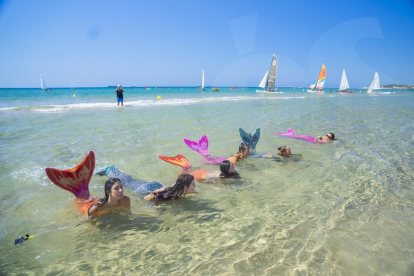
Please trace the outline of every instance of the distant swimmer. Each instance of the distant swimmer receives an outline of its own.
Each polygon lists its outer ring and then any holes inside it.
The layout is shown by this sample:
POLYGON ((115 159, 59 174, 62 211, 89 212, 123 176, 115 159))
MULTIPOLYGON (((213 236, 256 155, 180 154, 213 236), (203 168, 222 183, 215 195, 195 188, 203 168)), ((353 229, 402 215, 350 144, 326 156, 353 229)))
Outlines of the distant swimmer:
POLYGON ((118 107, 121 102, 122 107, 123 105, 123 96, 124 90, 122 86, 120 85, 118 85, 116 90, 113 92, 117 93, 117 101, 118 107))
POLYGON ((117 178, 109 178, 105 183, 104 191, 105 193, 105 197, 98 200, 87 209, 87 214, 89 218, 95 215, 100 215, 111 211, 111 210, 123 208, 128 210, 130 207, 130 198, 123 194, 123 186, 121 180, 117 178))
POLYGON ((150 201, 154 201, 156 204, 160 202, 174 199, 178 199, 190 193, 194 193, 196 188, 194 176, 187 174, 181 174, 177 179, 175 184, 170 187, 166 187, 159 189, 144 197, 144 199, 150 201))
POLYGON ((318 136, 315 138, 317 141, 317 143, 328 143, 336 139, 333 137, 335 137, 334 133, 330 132, 327 135, 323 136, 318 136))
POLYGON ((287 137, 289 138, 293 138, 305 140, 312 143, 328 143, 337 139, 333 138, 336 136, 331 132, 324 136, 317 136, 316 138, 311 136, 305 135, 299 135, 295 134, 294 130, 290 128, 289 128, 287 132, 281 133, 282 132, 277 132, 274 134, 281 136, 287 137))

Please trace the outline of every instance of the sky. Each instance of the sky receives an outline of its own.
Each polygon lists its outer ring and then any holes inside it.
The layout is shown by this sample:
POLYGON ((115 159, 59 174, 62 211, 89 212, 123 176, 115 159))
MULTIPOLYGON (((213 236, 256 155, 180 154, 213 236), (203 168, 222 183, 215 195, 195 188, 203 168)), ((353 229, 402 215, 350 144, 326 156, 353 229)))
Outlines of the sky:
POLYGON ((204 69, 206 86, 257 86, 269 68, 273 54, 278 57, 278 64, 276 86, 308 87, 317 76, 322 63, 327 67, 326 87, 338 87, 344 68, 351 87, 368 87, 372 81, 375 72, 379 72, 381 84, 414 84, 414 0, 314 1, 249 1, 199 0, 179 1, 93 1, 52 1, 0 0, 0 88, 40 87, 40 72, 49 87, 101 87, 120 84, 124 86, 201 86, 201 76, 204 69))

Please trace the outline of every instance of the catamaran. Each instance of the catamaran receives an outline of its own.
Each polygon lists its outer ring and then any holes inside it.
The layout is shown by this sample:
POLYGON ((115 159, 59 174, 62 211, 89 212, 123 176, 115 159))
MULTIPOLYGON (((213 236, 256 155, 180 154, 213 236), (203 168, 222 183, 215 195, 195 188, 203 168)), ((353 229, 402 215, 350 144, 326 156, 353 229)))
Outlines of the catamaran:
POLYGON ((343 72, 339 88, 340 89, 336 92, 340 92, 342 94, 354 93, 354 91, 347 89, 350 87, 346 76, 345 70, 343 68, 343 72))
POLYGON ((49 91, 53 91, 50 89, 48 89, 43 79, 41 73, 40 76, 40 80, 41 90, 46 91, 44 92, 49 91))
POLYGON ((324 64, 323 63, 320 72, 318 76, 315 80, 310 86, 310 90, 307 90, 307 92, 315 93, 317 92, 321 93, 325 93, 325 91, 323 91, 323 87, 325 82, 326 72, 326 68, 324 64))
POLYGON ((276 76, 278 59, 276 58, 274 54, 273 56, 270 68, 270 75, 268 70, 265 74, 265 75, 260 83, 258 87, 260 87, 264 89, 265 90, 256 90, 257 93, 267 93, 271 94, 278 93, 280 94, 285 92, 280 92, 278 88, 275 90, 276 76))
POLYGON ((204 70, 202 70, 202 86, 197 89, 200 91, 205 91, 204 86, 204 70))

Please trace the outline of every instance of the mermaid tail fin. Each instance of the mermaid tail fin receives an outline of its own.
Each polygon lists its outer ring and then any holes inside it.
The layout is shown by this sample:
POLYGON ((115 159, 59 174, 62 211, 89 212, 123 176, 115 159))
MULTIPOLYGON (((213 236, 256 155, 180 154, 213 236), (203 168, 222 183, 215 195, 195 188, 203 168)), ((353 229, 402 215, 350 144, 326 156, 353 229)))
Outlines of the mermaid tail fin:
POLYGON ((198 152, 199 153, 204 156, 206 156, 210 155, 208 151, 208 149, 209 143, 206 135, 203 135, 199 141, 194 141, 186 139, 183 139, 183 140, 188 147, 194 151, 198 152))
POLYGON ((256 146, 260 138, 260 128, 257 128, 255 132, 256 133, 249 134, 245 132, 242 128, 239 128, 240 137, 245 144, 247 144, 252 152, 255 152, 256 148, 256 146))
POLYGON ((274 134, 281 136, 291 136, 295 135, 295 133, 293 129, 291 128, 289 128, 288 131, 283 133, 284 132, 277 132, 274 134))
POLYGON ((276 132, 275 134, 280 136, 284 136, 287 137, 300 139, 308 141, 312 143, 316 143, 315 138, 311 136, 305 135, 296 135, 293 129, 289 128, 287 132, 284 133, 280 132, 276 132))
POLYGON ((168 163, 178 166, 182 167, 183 169, 187 169, 191 168, 191 164, 189 162, 187 158, 180 154, 179 154, 175 157, 170 157, 159 155, 157 157, 168 163))
POLYGON ((90 195, 88 187, 95 167, 95 156, 93 151, 89 151, 85 158, 78 165, 71 169, 63 170, 52 168, 46 168, 45 170, 48 177, 55 185, 74 194, 76 198, 83 199, 88 199, 90 195))

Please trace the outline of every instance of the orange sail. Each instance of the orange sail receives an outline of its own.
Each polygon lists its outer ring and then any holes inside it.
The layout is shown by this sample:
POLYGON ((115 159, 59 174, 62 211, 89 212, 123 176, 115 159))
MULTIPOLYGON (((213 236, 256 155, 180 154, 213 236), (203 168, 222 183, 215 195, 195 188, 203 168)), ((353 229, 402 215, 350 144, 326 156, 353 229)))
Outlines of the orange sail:
POLYGON ((316 85, 317 89, 321 91, 322 89, 323 91, 323 87, 325 82, 326 72, 326 68, 324 64, 322 64, 322 67, 320 71, 316 85))

